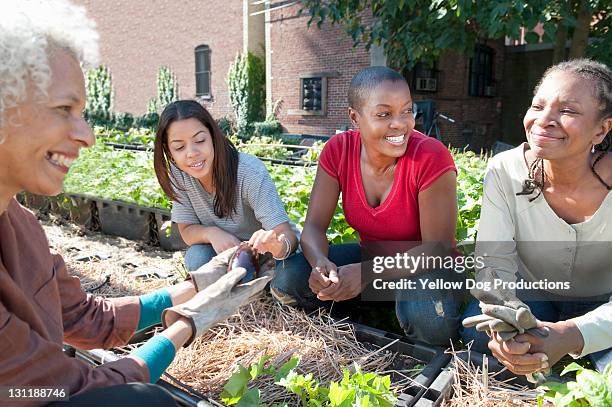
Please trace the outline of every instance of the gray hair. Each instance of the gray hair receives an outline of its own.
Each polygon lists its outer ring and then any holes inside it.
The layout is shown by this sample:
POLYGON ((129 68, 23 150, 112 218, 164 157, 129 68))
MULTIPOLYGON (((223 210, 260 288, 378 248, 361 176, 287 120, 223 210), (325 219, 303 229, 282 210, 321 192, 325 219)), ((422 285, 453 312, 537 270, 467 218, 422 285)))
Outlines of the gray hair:
POLYGON ((84 68, 96 65, 98 60, 98 36, 94 21, 87 17, 84 7, 77 6, 66 0, 2 0, 2 11, 0 15, 0 144, 4 138, 1 131, 4 125, 6 109, 17 106, 26 100, 28 85, 33 86, 35 97, 46 98, 51 78, 48 57, 51 49, 56 47, 67 50, 79 61, 84 68))

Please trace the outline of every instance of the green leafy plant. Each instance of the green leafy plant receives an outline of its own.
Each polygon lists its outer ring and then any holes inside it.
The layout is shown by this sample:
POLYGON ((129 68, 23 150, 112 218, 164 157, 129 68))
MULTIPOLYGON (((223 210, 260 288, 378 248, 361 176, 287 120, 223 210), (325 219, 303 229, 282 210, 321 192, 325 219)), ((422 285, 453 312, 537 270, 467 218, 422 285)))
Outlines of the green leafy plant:
MULTIPOLYGON (((267 164, 268 170, 274 182, 285 205, 285 208, 290 219, 301 229, 303 228, 311 192, 312 187, 316 173, 316 167, 292 167, 267 164)), ((327 236, 330 242, 334 244, 356 241, 358 237, 356 231, 346 223, 340 201, 339 202, 329 226, 327 236)))
POLYGON ((159 114, 156 112, 150 112, 140 116, 136 117, 134 121, 134 127, 139 128, 147 128, 156 131, 159 119, 159 114))
MULTIPOLYGON (((284 388, 290 393, 298 396, 302 407, 349 407, 353 406, 372 407, 394 407, 397 398, 390 389, 391 381, 389 376, 381 376, 375 373, 363 373, 359 365, 354 364, 354 373, 343 367, 343 379, 339 382, 331 381, 328 387, 316 380, 311 373, 304 375, 298 373, 296 369, 299 363, 299 358, 293 357, 278 369, 268 363, 270 356, 265 355, 249 368, 240 365, 239 370, 230 377, 221 394, 221 399, 227 406, 236 405, 240 407, 266 407, 261 401, 260 390, 255 387, 248 388, 250 384, 257 379, 266 376, 274 377, 274 383, 284 388)), ((287 403, 275 406, 287 406, 287 403)))
POLYGON ((262 122, 253 122, 254 134, 256 136, 269 136, 274 137, 279 136, 282 132, 282 126, 280 122, 274 118, 272 119, 268 119, 262 122))
POLYGON ((291 151, 284 147, 282 142, 278 139, 268 136, 254 136, 245 142, 241 142, 236 146, 240 151, 260 157, 270 158, 283 160, 291 158, 291 151))
POLYGON ((159 68, 157 76, 157 96, 149 101, 148 110, 149 113, 159 113, 170 103, 179 99, 179 89, 178 82, 175 75, 169 67, 163 66, 159 68))
POLYGON ((96 127, 95 129, 96 136, 98 140, 107 143, 111 143, 128 144, 142 146, 152 148, 154 143, 155 135, 154 131, 149 128, 131 128, 126 131, 115 129, 109 129, 101 127, 96 127))
POLYGON ((64 191, 68 193, 77 193, 107 199, 117 200, 146 207, 169 209, 170 203, 160 187, 154 174, 152 154, 138 151, 116 150, 101 143, 97 143, 94 147, 82 150, 79 159, 74 162, 64 182, 64 191))
POLYGON ((236 124, 238 133, 241 138, 246 139, 251 136, 253 123, 260 121, 264 118, 265 100, 265 65, 263 59, 249 52, 244 55, 238 55, 233 63, 230 67, 228 75, 228 82, 230 101, 231 105, 236 117, 236 124))
POLYGON ((226 136, 230 136, 234 134, 235 132, 235 127, 233 122, 229 117, 225 116, 217 120, 217 123, 219 127, 226 136))
POLYGON ((608 365, 602 374, 592 370, 585 368, 574 362, 565 367, 561 374, 563 376, 570 372, 576 372, 576 380, 565 383, 551 382, 545 383, 538 388, 546 392, 538 397, 538 406, 542 406, 544 401, 550 401, 557 407, 594 406, 612 406, 612 364, 608 365))
POLYGON ((489 156, 485 155, 478 155, 470 151, 465 151, 451 150, 458 171, 457 182, 458 215, 456 237, 457 241, 474 241, 476 238, 480 215, 484 176, 489 156))

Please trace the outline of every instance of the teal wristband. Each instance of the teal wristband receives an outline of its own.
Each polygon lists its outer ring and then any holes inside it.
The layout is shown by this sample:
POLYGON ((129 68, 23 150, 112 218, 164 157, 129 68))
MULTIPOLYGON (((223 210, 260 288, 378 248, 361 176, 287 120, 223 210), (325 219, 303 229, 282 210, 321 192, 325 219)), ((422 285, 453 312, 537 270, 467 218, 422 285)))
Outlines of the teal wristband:
POLYGON ((130 355, 136 356, 144 361, 149 369, 150 377, 150 383, 154 383, 158 381, 161 376, 171 363, 177 353, 172 342, 167 338, 161 335, 155 335, 141 346, 130 353, 130 355))
POLYGON ((164 288, 148 294, 143 295, 139 297, 140 303, 140 317, 138 324, 137 331, 139 331, 153 325, 157 324, 161 322, 161 315, 164 309, 168 308, 173 306, 171 296, 167 289, 164 288))

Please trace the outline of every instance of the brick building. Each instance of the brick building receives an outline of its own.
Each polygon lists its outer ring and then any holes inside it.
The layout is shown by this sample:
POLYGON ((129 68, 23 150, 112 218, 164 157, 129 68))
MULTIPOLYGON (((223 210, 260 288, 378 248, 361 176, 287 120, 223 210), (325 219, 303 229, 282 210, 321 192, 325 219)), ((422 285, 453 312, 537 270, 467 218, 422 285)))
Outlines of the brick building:
MULTIPOLYGON (((307 27, 308 16, 298 16, 299 5, 269 10, 251 0, 186 0, 179 3, 161 0, 147 2, 120 0, 106 1, 80 0, 97 23, 101 38, 102 63, 111 69, 115 94, 115 110, 141 114, 146 111, 147 103, 156 93, 156 74, 161 65, 169 66, 178 77, 180 98, 199 97, 216 117, 232 116, 227 87, 227 72, 236 55, 247 50, 265 57, 267 76, 266 88, 268 112, 275 101, 283 100, 279 119, 288 133, 330 135, 350 125, 347 114, 347 89, 352 76, 363 67, 384 64, 384 57, 379 49, 366 50, 362 47, 352 48, 352 39, 338 26, 307 27)), ((504 43, 490 41, 478 47, 474 59, 450 52, 443 55, 433 69, 418 68, 406 74, 415 100, 434 99, 439 110, 457 122, 439 121, 443 142, 462 147, 468 141, 474 149, 489 146, 501 136, 501 88, 504 59, 504 43)))
MULTIPOLYGON (((216 1, 212 0, 184 0, 180 2, 165 0, 138 1, 126 0, 75 0, 86 7, 88 13, 96 22, 100 35, 101 63, 110 68, 115 95, 115 110, 141 114, 147 111, 147 102, 156 95, 156 76, 160 66, 169 66, 176 75, 179 85, 180 98, 193 98, 201 94, 215 118, 231 114, 226 78, 229 67, 235 56, 243 51, 245 26, 243 4, 241 0, 216 1), (199 69, 200 89, 196 89, 196 68, 199 69), (196 65, 196 55, 200 58, 196 65)), ((261 39, 259 48, 253 39, 246 46, 263 54, 263 16, 261 16, 261 39)))
MULTIPOLYGON (((271 74, 268 95, 272 101, 283 99, 283 109, 279 119, 289 132, 298 133, 330 135, 350 124, 347 113, 347 91, 352 76, 366 66, 384 64, 384 58, 376 48, 368 52, 362 47, 353 48, 351 39, 340 27, 323 24, 320 30, 315 26, 307 27, 308 16, 298 16, 298 5, 269 12, 267 20, 267 56, 271 74), (327 100, 321 102, 322 109, 316 113, 302 109, 300 98, 304 80, 309 78, 324 78, 327 86, 327 100)), ((470 65, 470 57, 450 52, 443 54, 434 70, 418 68, 405 74, 408 80, 415 100, 434 100, 439 111, 456 120, 455 124, 442 120, 438 121, 443 141, 454 146, 463 146, 469 141, 474 149, 490 146, 501 133, 501 98, 497 91, 502 79, 504 56, 504 41, 490 41, 480 46, 478 55, 482 63, 470 65)))

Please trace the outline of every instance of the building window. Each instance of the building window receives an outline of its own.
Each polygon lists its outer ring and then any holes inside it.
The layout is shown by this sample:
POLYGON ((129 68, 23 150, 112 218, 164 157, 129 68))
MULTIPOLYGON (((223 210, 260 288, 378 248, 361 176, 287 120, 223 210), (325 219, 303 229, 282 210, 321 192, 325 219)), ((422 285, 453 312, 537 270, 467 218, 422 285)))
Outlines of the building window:
POLYGON ((435 68, 435 64, 432 68, 427 65, 419 62, 415 66, 412 73, 412 89, 419 93, 424 93, 437 92, 439 84, 439 71, 435 68))
POLYGON ((474 55, 470 60, 469 94, 471 96, 492 97, 496 95, 494 75, 494 51, 492 48, 482 44, 477 44, 475 50, 474 55))
POLYGON ((210 55, 211 51, 208 45, 200 45, 195 48, 195 65, 196 87, 196 97, 211 98, 211 93, 210 84, 211 72, 210 55))
POLYGON ((299 90, 299 96, 298 103, 295 109, 288 109, 286 114, 291 115, 307 116, 309 115, 320 116, 325 116, 327 113, 327 95, 328 79, 339 76, 338 71, 326 71, 324 72, 310 72, 300 75, 299 90))
POLYGON ((323 78, 317 77, 319 78, 302 78, 302 87, 301 108, 304 110, 313 111, 317 111, 322 110, 322 84, 323 78))
POLYGON ((326 108, 326 87, 327 89, 326 77, 300 77, 301 84, 300 93, 300 109, 311 114, 325 114, 326 108))

